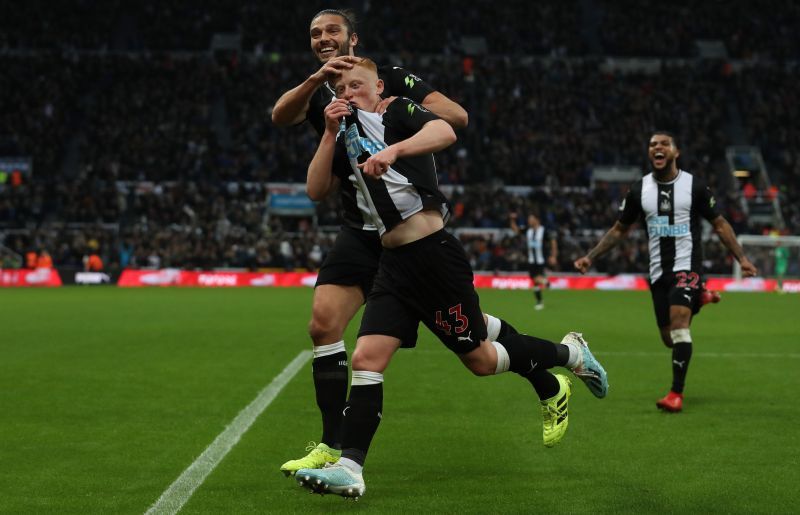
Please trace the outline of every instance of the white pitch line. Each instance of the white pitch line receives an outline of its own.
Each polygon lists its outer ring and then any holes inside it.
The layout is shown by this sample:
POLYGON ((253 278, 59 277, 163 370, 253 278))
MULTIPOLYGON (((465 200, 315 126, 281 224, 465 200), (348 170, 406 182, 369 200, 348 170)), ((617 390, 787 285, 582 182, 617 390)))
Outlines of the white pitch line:
POLYGON ((307 362, 313 353, 307 350, 302 352, 292 361, 283 370, 271 383, 261 390, 254 400, 240 412, 226 428, 205 450, 169 487, 151 507, 147 510, 146 515, 157 514, 174 514, 178 512, 210 473, 236 444, 257 418, 269 405, 286 385, 307 362))
MULTIPOLYGON (((724 353, 702 352, 694 352, 692 357, 721 358, 730 358, 734 359, 741 358, 759 358, 782 359, 800 359, 800 354, 796 353, 788 353, 784 354, 776 353, 724 353)), ((625 351, 593 351, 594 354, 602 356, 644 357, 663 356, 667 351, 666 347, 663 352, 647 352, 625 351)))

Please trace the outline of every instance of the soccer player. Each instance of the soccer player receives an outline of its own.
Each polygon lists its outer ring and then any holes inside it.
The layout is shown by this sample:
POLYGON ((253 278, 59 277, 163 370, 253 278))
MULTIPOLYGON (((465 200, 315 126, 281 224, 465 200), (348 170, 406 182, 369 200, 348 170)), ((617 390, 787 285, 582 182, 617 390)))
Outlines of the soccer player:
MULTIPOLYGON (((549 264, 553 268, 557 262, 558 249, 556 238, 547 231, 535 214, 529 214, 525 234, 528 256, 529 274, 533 283, 533 289, 536 301, 535 310, 540 310, 544 309, 542 290, 547 287, 548 282, 545 276, 545 266, 549 264)), ((510 213, 510 226, 515 234, 520 234, 523 230, 517 223, 517 213, 510 213)))
MULTIPOLYGON (((306 456, 283 464, 280 469, 288 476, 300 468, 319 467, 336 461, 340 454, 340 429, 343 409, 347 398, 348 369, 346 349, 343 338, 345 329, 365 300, 372 286, 382 249, 376 228, 362 216, 354 183, 345 180, 338 183, 342 207, 343 227, 319 271, 314 293, 309 333, 313 343, 312 371, 317 402, 322 418, 322 435, 319 444, 310 446, 306 456)), ((279 126, 286 126, 308 121, 321 137, 325 131, 324 109, 335 95, 330 81, 362 60, 353 53, 359 41, 352 12, 342 10, 326 9, 313 16, 310 25, 310 48, 322 66, 300 84, 282 95, 273 107, 272 122, 279 126)), ((398 67, 383 67, 378 70, 385 87, 379 109, 384 109, 394 96, 408 97, 433 112, 456 128, 466 127, 468 119, 466 111, 460 106, 410 72, 398 67)), ((487 316, 487 325, 492 339, 501 339, 507 333, 516 331, 509 325, 495 317, 487 316)))
POLYGON ((450 208, 438 187, 433 153, 446 147, 457 139, 450 125, 408 98, 398 98, 389 104, 384 114, 376 113, 384 87, 373 62, 366 60, 343 72, 334 84, 337 97, 326 109, 326 129, 308 172, 308 187, 311 198, 324 198, 340 180, 355 183, 360 205, 378 229, 384 249, 374 286, 368 297, 352 362, 351 389, 344 416, 341 457, 337 463, 321 469, 301 469, 296 472, 300 484, 316 492, 358 497, 366 491, 361 469, 382 415, 384 372, 397 348, 415 346, 419 322, 425 324, 475 375, 484 376, 513 371, 530 381, 539 396, 544 419, 543 440, 548 447, 561 440, 568 424, 569 377, 548 372, 553 366, 567 366, 582 380, 597 398, 607 395, 607 376, 579 333, 569 333, 560 344, 521 334, 507 335, 502 343, 489 339, 468 259, 459 241, 443 229, 450 208))
MULTIPOLYGON (((777 291, 781 294, 786 293, 783 287, 783 283, 786 272, 788 268, 789 254, 789 250, 778 241, 774 250, 775 266, 775 274, 777 282, 777 291)), ((778 237, 777 232, 773 236, 778 237)))
POLYGON ((684 385, 692 353, 692 339, 690 328, 693 315, 699 311, 702 280, 702 249, 700 216, 709 221, 718 237, 739 262, 744 276, 754 276, 758 271, 744 254, 729 223, 717 212, 715 198, 702 179, 678 168, 677 161, 680 154, 675 137, 667 131, 655 131, 650 138, 648 155, 653 170, 631 186, 621 205, 619 219, 594 248, 573 263, 582 274, 591 267, 595 259, 609 251, 627 235, 632 225, 639 219, 644 220, 649 242, 649 265, 651 294, 657 322, 663 343, 672 350, 673 383, 668 394, 656 403, 658 408, 670 412, 682 411, 684 385))

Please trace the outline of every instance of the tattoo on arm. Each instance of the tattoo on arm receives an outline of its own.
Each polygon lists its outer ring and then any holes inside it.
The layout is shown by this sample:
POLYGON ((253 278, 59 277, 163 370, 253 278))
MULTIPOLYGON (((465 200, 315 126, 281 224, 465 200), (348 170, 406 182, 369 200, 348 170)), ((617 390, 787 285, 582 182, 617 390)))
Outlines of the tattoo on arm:
POLYGON ((598 257, 603 255, 615 246, 622 240, 623 234, 617 227, 613 227, 602 237, 600 241, 587 255, 593 261, 598 257))

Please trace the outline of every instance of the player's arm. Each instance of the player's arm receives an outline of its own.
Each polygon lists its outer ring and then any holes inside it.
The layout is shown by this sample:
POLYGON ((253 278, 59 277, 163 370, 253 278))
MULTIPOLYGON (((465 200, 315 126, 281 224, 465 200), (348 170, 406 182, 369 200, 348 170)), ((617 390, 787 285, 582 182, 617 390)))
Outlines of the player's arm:
POLYGON ((276 125, 282 127, 298 124, 305 120, 311 99, 316 90, 326 81, 329 76, 335 77, 340 74, 342 69, 352 68, 352 64, 361 60, 353 56, 339 56, 328 61, 317 71, 296 87, 284 93, 277 101, 273 107, 272 114, 272 122, 276 125))
POLYGON ((453 128, 458 129, 467 127, 468 123, 468 113, 464 108, 443 94, 437 91, 433 91, 425 97, 421 103, 423 107, 429 110, 450 124, 453 128))
POLYGON ((341 99, 335 99, 324 109, 326 128, 321 138, 316 152, 308 168, 307 174, 306 191, 310 199, 316 201, 323 200, 336 187, 337 179, 333 172, 334 157, 336 152, 337 136, 339 128, 339 120, 350 113, 346 101, 341 99))
POLYGON ((517 223, 517 213, 513 212, 509 214, 510 226, 510 227, 515 234, 516 235, 517 235, 522 231, 517 223))
POLYGON ((740 264, 743 276, 750 277, 757 275, 758 272, 756 268, 744 254, 743 250, 736 237, 734 230, 723 216, 719 215, 711 221, 712 227, 714 231, 722 242, 740 264))
POLYGON ((558 246, 556 238, 550 238, 550 254, 548 260, 548 265, 555 267, 558 262, 558 246))
POLYGON ((376 154, 371 156, 363 163, 357 166, 367 175, 374 177, 378 177, 387 171, 389 167, 399 158, 415 156, 440 151, 455 142, 457 138, 453 129, 446 121, 439 119, 433 119, 425 123, 420 130, 410 137, 387 147, 376 154))
POLYGON ((631 226, 618 220, 613 227, 603 236, 596 246, 589 251, 586 255, 574 261, 575 268, 584 274, 592 265, 595 259, 605 254, 628 236, 631 226))

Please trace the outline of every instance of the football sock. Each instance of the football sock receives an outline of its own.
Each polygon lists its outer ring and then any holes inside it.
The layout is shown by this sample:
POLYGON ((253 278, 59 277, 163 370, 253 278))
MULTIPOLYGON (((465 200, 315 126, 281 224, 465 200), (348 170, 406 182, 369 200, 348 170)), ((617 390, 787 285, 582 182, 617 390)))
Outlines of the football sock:
POLYGON ((672 352, 672 361, 673 381, 671 390, 676 393, 683 393, 686 376, 692 353, 692 342, 674 342, 672 352))
POLYGON ((536 300, 537 305, 542 303, 542 295, 541 286, 537 285, 534 288, 534 293, 536 300))
POLYGON ((502 343, 508 354, 509 358, 509 370, 521 375, 525 375, 535 370, 549 369, 559 364, 557 361, 557 355, 556 344, 550 341, 523 334, 514 334, 506 337, 502 343))
POLYGON ((312 373, 314 382, 317 404, 321 412, 323 429, 321 441, 330 447, 336 449, 340 448, 340 436, 342 420, 342 413, 347 396, 348 372, 347 355, 343 340, 334 344, 314 347, 314 359, 312 363, 312 373))
POLYGON ((502 342, 505 338, 512 335, 519 334, 517 330, 513 326, 502 319, 500 319, 500 325, 501 323, 499 334, 495 341, 502 342))
POLYGON ((342 441, 342 457, 351 460, 359 465, 363 466, 372 439, 378 428, 382 415, 383 387, 383 375, 375 372, 359 371, 353 371, 353 377, 349 400, 344 409, 342 441))
POLYGON ((535 370, 528 375, 523 375, 532 385, 540 399, 543 400, 548 399, 556 395, 560 389, 560 384, 555 376, 547 370, 535 370))

